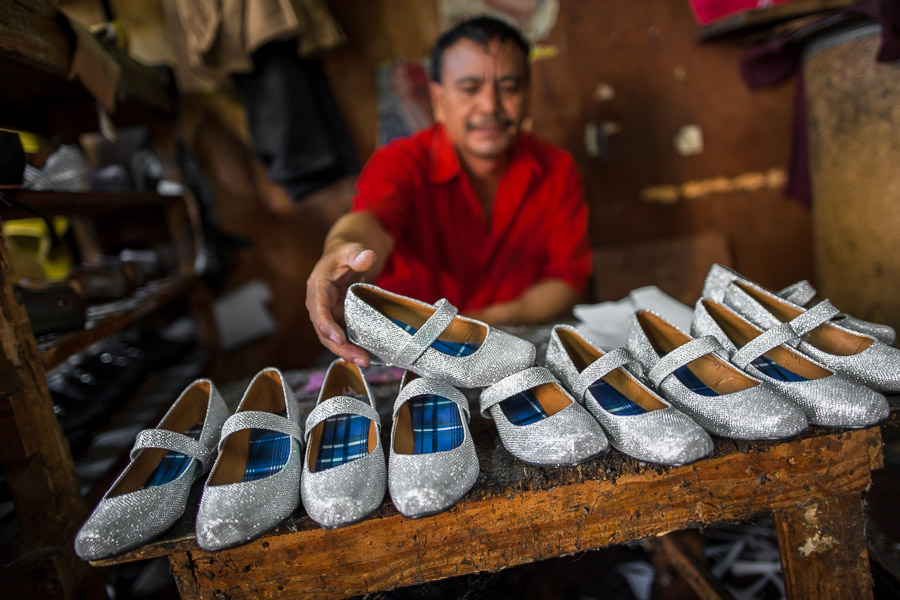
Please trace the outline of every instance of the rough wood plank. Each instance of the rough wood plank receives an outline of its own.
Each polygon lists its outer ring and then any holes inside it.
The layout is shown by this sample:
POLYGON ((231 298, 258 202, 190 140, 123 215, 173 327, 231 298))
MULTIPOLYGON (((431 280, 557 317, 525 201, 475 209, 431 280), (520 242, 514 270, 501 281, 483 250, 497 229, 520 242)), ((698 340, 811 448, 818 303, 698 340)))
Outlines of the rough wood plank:
POLYGON ((10 399, 16 422, 21 425, 16 434, 28 439, 22 442, 33 450, 25 459, 5 461, 3 467, 21 526, 22 555, 3 569, 3 575, 16 581, 16 585, 33 590, 46 584, 56 586, 57 597, 99 597, 102 590, 97 572, 87 568, 86 564, 75 556, 72 544, 75 532, 86 516, 87 510, 79 491, 70 450, 57 420, 46 383, 46 378, 24 308, 14 298, 5 240, 0 227, 0 344, 3 348, 1 371, 15 381, 5 382, 4 387, 14 392, 10 399), (46 582, 28 577, 32 569, 50 573, 46 582))
POLYGON ((872 579, 865 536, 865 515, 861 493, 857 492, 785 509, 776 513, 776 529, 778 534, 785 585, 788 598, 795 599, 815 598, 820 599, 873 598, 872 579))
POLYGON ((31 424, 27 419, 22 418, 22 409, 17 410, 13 404, 17 399, 14 391, 0 392, 0 438, 3 442, 0 446, 0 464, 16 460, 22 460, 30 456, 36 451, 35 438, 31 424))
POLYGON ((808 437, 789 443, 759 446, 744 452, 736 450, 681 468, 648 468, 628 459, 624 471, 604 480, 602 466, 612 455, 575 468, 537 469, 520 465, 501 485, 497 471, 485 471, 466 500, 447 512, 417 520, 404 519, 387 501, 374 516, 358 524, 335 530, 322 530, 300 512, 269 535, 241 547, 209 554, 198 549, 192 535, 192 516, 186 528, 176 527, 176 537, 151 544, 124 556, 94 563, 101 565, 189 551, 201 598, 223 593, 237 598, 278 593, 338 597, 371 592, 480 571, 491 570, 660 534, 705 523, 748 518, 752 515, 868 487, 870 468, 880 464, 880 430, 874 429, 808 437))
POLYGON ((193 572, 192 564, 189 553, 173 553, 169 558, 170 571, 175 579, 179 594, 182 600, 195 600, 200 598, 199 589, 196 579, 193 572))
POLYGON ((17 60, 27 65, 53 74, 63 79, 67 78, 72 49, 68 33, 56 15, 55 3, 48 0, 25 2, 13 0, 0 0, 0 13, 4 17, 0 21, 0 60, 17 60))

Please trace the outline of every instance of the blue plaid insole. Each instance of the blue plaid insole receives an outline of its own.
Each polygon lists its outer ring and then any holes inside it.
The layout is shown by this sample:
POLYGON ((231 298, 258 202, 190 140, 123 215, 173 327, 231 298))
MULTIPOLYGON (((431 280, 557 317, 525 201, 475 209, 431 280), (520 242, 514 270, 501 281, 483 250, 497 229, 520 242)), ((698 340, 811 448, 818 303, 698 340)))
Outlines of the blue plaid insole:
POLYGON ((589 390, 594 398, 603 409, 615 415, 624 416, 638 415, 647 412, 644 408, 633 402, 617 390, 611 385, 601 379, 599 379, 589 386, 589 390))
POLYGON ((458 404, 442 396, 431 394, 412 397, 407 402, 410 414, 414 440, 414 444, 412 454, 426 454, 451 450, 459 446, 464 441, 464 429, 460 419, 458 404))
POLYGON ((533 390, 526 390, 515 395, 501 402, 499 405, 504 414, 509 421, 516 425, 522 426, 537 422, 548 417, 546 412, 541 405, 534 394, 533 390))
POLYGON ((280 432, 262 429, 250 429, 249 455, 242 481, 246 482, 260 479, 279 472, 287 462, 290 452, 290 436, 280 432))
MULTIPOLYGON (((192 459, 188 455, 173 451, 168 451, 163 457, 148 479, 144 484, 144 488, 163 485, 172 481, 181 475, 187 468, 192 459)), ((199 441, 202 426, 198 424, 187 431, 184 434, 199 441)))
POLYGON ((329 469, 368 455, 368 440, 370 420, 364 416, 352 414, 341 414, 329 417, 322 422, 322 433, 319 443, 319 449, 314 468, 316 472, 329 469))
MULTIPOLYGON (((447 355, 460 357, 470 355, 480 347, 480 343, 466 342, 449 342, 438 339, 431 344, 431 347, 440 352, 447 355)), ((392 321, 410 334, 416 334, 417 328, 396 319, 391 318, 392 321)))

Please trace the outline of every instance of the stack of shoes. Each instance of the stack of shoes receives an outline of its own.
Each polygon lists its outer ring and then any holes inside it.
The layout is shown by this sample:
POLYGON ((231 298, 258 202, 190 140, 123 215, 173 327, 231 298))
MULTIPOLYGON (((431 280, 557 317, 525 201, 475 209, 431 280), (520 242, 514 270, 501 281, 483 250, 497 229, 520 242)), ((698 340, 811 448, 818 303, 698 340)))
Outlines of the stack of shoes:
POLYGON ((192 347, 193 343, 167 340, 155 335, 127 330, 97 346, 91 352, 76 356, 49 374, 48 384, 57 417, 73 452, 77 453, 84 449, 89 442, 93 431, 103 426, 115 410, 133 394, 150 373, 172 365, 192 347))

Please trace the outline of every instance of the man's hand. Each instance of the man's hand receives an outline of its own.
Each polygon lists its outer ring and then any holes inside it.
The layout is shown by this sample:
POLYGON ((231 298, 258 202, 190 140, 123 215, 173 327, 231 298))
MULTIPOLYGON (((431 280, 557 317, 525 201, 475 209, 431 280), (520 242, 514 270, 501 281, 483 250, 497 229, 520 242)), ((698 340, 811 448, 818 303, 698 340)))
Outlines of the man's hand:
POLYGON ((315 266, 307 282, 306 306, 317 335, 322 344, 332 352, 344 359, 364 367, 369 365, 369 356, 364 350, 349 343, 344 332, 336 322, 343 317, 344 298, 350 285, 363 280, 370 269, 375 265, 377 257, 375 252, 356 242, 342 242, 328 248, 315 266))
POLYGON ((344 300, 347 290, 353 283, 374 280, 383 267, 394 246, 394 238, 382 226, 374 215, 366 211, 347 213, 334 224, 326 238, 325 249, 307 281, 306 306, 318 338, 325 347, 342 358, 364 367, 369 365, 369 356, 364 350, 349 343, 344 332, 337 323, 343 316, 344 300))

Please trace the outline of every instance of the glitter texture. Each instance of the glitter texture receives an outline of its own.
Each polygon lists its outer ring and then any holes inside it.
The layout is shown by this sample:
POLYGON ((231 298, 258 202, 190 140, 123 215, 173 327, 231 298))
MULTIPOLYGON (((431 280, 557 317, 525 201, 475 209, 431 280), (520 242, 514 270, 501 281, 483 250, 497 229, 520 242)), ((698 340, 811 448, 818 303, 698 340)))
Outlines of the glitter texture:
MULTIPOLYGON (((673 375, 672 371, 693 360, 689 354, 684 362, 674 360, 668 375, 662 378, 656 390, 674 406, 686 414, 710 433, 725 438, 748 440, 779 439, 791 437, 805 430, 808 424, 803 411, 787 399, 752 376, 746 375, 728 362, 724 357, 725 351, 716 343, 720 351, 711 353, 714 367, 719 370, 721 379, 747 380, 746 388, 710 397, 693 392, 673 375)), ((667 355, 677 356, 682 348, 694 341, 715 340, 709 336, 695 340, 652 311, 641 310, 634 315, 629 333, 627 347, 647 371, 652 370, 661 360, 638 317, 642 315, 653 315, 656 319, 647 319, 648 326, 664 328, 667 334, 684 342, 667 355)))
POLYGON ((393 435, 389 457, 389 475, 388 484, 392 501, 399 512, 405 516, 415 518, 433 514, 443 511, 457 503, 471 488, 477 479, 480 469, 473 440, 468 425, 470 419, 468 401, 461 392, 448 384, 427 378, 419 378, 412 381, 401 389, 393 408, 393 420, 395 433, 399 409, 409 400, 419 395, 437 395, 452 401, 459 407, 460 419, 464 433, 463 443, 451 450, 422 454, 402 454, 395 451, 393 435))
POLYGON ((673 407, 626 370, 621 368, 622 375, 633 381, 666 407, 635 415, 625 416, 613 414, 604 409, 588 391, 590 385, 610 372, 629 364, 636 365, 636 361, 626 349, 620 348, 605 353, 570 325, 558 325, 552 330, 546 358, 547 366, 573 396, 582 402, 588 410, 599 422, 608 436, 610 444, 619 451, 640 460, 665 465, 683 465, 707 456, 713 451, 714 445, 708 434, 690 418, 673 407), (593 351, 596 360, 580 372, 570 356, 560 338, 560 332, 578 338, 593 351))
POLYGON ((223 424, 228 416, 228 410, 220 394, 210 380, 202 379, 193 382, 184 390, 160 422, 156 430, 145 430, 140 433, 131 454, 131 461, 75 536, 75 551, 84 560, 94 560, 119 554, 146 543, 170 528, 184 513, 188 496, 192 483, 206 472, 204 465, 215 450, 223 424), (182 453, 193 458, 187 468, 175 479, 163 485, 149 487, 118 495, 110 495, 128 475, 135 461, 140 458, 144 448, 161 448, 182 453), (204 400, 206 406, 199 442, 187 436, 165 429, 168 423, 181 420, 180 415, 193 409, 188 404, 204 400))
POLYGON ((771 377, 752 364, 754 360, 789 341, 797 339, 797 333, 786 323, 781 323, 765 332, 725 305, 711 300, 706 300, 721 311, 731 314, 734 320, 739 320, 758 335, 739 349, 709 312, 701 299, 696 303, 691 332, 694 336, 713 335, 732 356, 732 361, 739 367, 773 387, 803 409, 810 423, 818 426, 848 428, 868 427, 889 417, 889 406, 885 397, 855 381, 846 379, 789 346, 784 346, 802 363, 811 363, 826 372, 825 376, 798 381, 784 381, 771 377))
POLYGON ((551 466, 574 465, 606 452, 610 445, 601 427, 585 408, 570 395, 549 370, 543 367, 533 367, 510 376, 482 391, 480 398, 481 415, 493 419, 503 444, 510 453, 523 462, 536 465, 551 466), (555 386, 571 401, 565 408, 539 421, 523 426, 515 425, 508 420, 499 404, 506 399, 519 393, 547 384, 555 386))
POLYGON ((302 503, 308 515, 323 527, 334 528, 361 520, 379 507, 384 497, 387 479, 385 458, 381 438, 380 418, 374 407, 374 397, 359 367, 339 359, 332 362, 327 372, 315 407, 308 417, 305 426, 307 448, 302 470, 301 485, 302 503), (309 471, 310 453, 309 439, 315 426, 332 416, 341 414, 361 415, 374 423, 377 441, 375 448, 364 457, 319 471, 309 471), (325 391, 332 388, 329 382, 335 365, 341 365, 354 377, 358 379, 359 386, 365 389, 368 402, 347 396, 325 397, 325 391))
MULTIPOLYGON (((288 461, 277 473, 253 481, 211 485, 208 480, 204 488, 196 521, 196 535, 199 546, 208 551, 221 549, 245 543, 272 529, 293 513, 299 502, 302 455, 299 407, 280 370, 268 367, 256 374, 248 387, 234 415, 225 423, 220 444, 221 449, 229 434, 261 425, 290 435, 290 451, 288 461), (265 391, 258 383, 263 376, 280 381, 287 418, 275 414, 245 409, 258 403, 254 396, 265 391), (240 423, 240 430, 229 423, 240 423)), ((227 454, 220 453, 210 474, 211 480, 227 454)))
POLYGON ((479 321, 462 317, 456 318, 481 327, 486 334, 479 348, 470 355, 458 357, 441 353, 430 346, 448 324, 446 318, 452 306, 445 302, 433 305, 388 292, 368 284, 353 284, 345 296, 345 318, 349 337, 353 343, 375 354, 387 365, 404 368, 422 376, 444 381, 456 387, 475 388, 487 386, 534 364, 535 350, 533 344, 491 327, 479 321), (444 327, 433 326, 429 318, 414 336, 409 334, 355 293, 363 288, 386 299, 418 306, 425 310, 438 313, 437 322, 444 327), (412 362, 405 361, 409 356, 417 356, 412 362))
MULTIPOLYGON (((731 283, 735 281, 751 284, 768 293, 779 297, 801 308, 808 308, 816 295, 816 291, 808 281, 802 280, 783 289, 776 294, 762 287, 729 268, 718 264, 713 264, 706 277, 703 289, 702 296, 722 303, 731 283)), ((831 323, 875 338, 892 347, 896 340, 896 333, 894 329, 887 325, 862 320, 839 311, 831 319, 831 323)))
POLYGON ((802 337, 797 349, 827 368, 880 392, 900 392, 900 351, 885 344, 874 337, 847 329, 828 320, 835 311, 828 301, 821 302, 810 309, 806 309, 781 298, 753 283, 744 281, 731 283, 725 292, 723 303, 748 319, 761 329, 770 329, 782 322, 771 310, 778 310, 783 314, 797 314, 790 322, 792 328, 802 337), (840 354, 848 347, 863 348, 851 354, 840 354), (754 291, 756 295, 752 297, 742 286, 754 291), (835 340, 839 340, 840 348, 831 345, 835 340))

